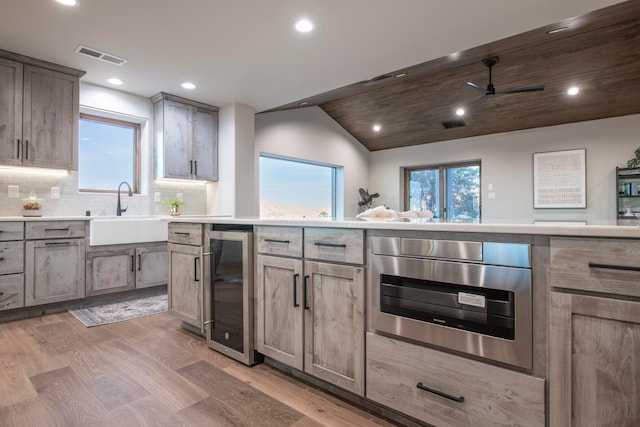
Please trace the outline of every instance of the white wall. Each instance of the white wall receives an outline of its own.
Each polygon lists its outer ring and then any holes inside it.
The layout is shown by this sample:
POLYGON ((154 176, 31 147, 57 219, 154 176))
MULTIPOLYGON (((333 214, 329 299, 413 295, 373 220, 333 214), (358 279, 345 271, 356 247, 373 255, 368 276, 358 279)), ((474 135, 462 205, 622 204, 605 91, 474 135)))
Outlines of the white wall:
POLYGON ((344 184, 343 193, 337 195, 339 208, 343 210, 344 217, 354 217, 358 212, 357 203, 360 199, 358 189, 362 187, 367 187, 369 180, 369 151, 318 107, 309 107, 287 111, 257 114, 255 125, 255 168, 259 165, 258 159, 260 152, 340 166, 344 167, 344 184))
POLYGON ((620 117, 462 139, 374 152, 370 153, 370 173, 369 190, 381 193, 380 202, 394 209, 403 209, 402 167, 425 165, 468 160, 481 160, 481 174, 482 218, 484 222, 531 222, 535 220, 585 220, 591 223, 604 222, 615 219, 615 166, 625 166, 627 160, 635 156, 634 152, 640 145, 640 114, 620 117), (587 209, 533 209, 532 153, 574 149, 586 148, 587 180, 587 209), (487 184, 494 184, 495 200, 488 200, 487 184))
POLYGON ((240 217, 256 217, 259 213, 258 205, 257 168, 254 156, 255 113, 252 108, 239 104, 233 104, 221 108, 219 112, 219 134, 218 163, 219 177, 218 182, 207 184, 208 212, 213 215, 232 215, 240 217))

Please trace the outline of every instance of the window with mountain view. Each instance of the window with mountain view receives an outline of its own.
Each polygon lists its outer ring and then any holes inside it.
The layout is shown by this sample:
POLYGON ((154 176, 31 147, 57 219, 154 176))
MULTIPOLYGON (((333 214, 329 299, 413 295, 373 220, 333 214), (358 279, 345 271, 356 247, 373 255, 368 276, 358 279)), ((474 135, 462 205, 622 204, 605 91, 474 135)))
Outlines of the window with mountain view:
POLYGON ((260 218, 296 218, 335 217, 335 199, 336 167, 294 159, 261 155, 259 167, 260 193, 260 218))
POLYGON ((433 213, 435 218, 439 218, 453 222, 478 222, 481 216, 480 207, 480 162, 460 164, 447 164, 405 169, 405 209, 422 211, 429 210, 433 213))

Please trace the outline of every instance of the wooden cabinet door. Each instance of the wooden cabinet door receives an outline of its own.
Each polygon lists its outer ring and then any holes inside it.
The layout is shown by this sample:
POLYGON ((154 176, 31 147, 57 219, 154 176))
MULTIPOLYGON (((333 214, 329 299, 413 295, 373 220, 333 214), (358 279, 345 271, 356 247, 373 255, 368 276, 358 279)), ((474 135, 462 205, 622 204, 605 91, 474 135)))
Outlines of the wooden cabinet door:
POLYGON ((305 262, 304 267, 305 274, 303 286, 303 299, 306 294, 305 319, 305 358, 304 369, 308 373, 359 395, 364 395, 365 385, 364 377, 365 371, 364 268, 314 262, 305 262))
POLYGON ((79 81, 77 77, 32 66, 24 65, 23 129, 23 165, 77 170, 77 162, 78 158, 77 143, 79 112, 79 81))
POLYGON ((85 297, 85 239, 59 239, 51 240, 27 241, 25 247, 25 305, 29 306, 69 300, 85 297))
POLYGON ((218 150, 217 127, 218 113, 214 111, 210 111, 195 107, 192 108, 193 128, 193 158, 194 164, 193 177, 197 179, 218 181, 218 150))
POLYGON ((143 248, 136 248, 136 261, 135 288, 143 288, 167 284, 168 282, 168 268, 167 264, 168 254, 166 245, 163 245, 155 247, 151 246, 143 248))
POLYGON ((549 356, 549 381, 550 427, 576 427, 605 426, 628 427, 640 425, 640 302, 621 300, 617 299, 551 292, 549 356))
POLYGON ((170 311, 181 320, 203 331, 203 284, 202 251, 201 247, 175 244, 168 244, 169 268, 168 299, 170 311))
POLYGON ((178 102, 168 100, 164 100, 163 119, 164 131, 164 139, 163 143, 164 149, 164 177, 179 178, 190 178, 193 170, 192 153, 192 128, 190 116, 191 107, 178 102))
POLYGON ((303 326, 302 263, 301 259, 286 258, 262 255, 257 255, 256 271, 256 287, 257 317, 256 346, 258 351, 265 355, 302 371, 304 360, 303 333, 303 326))
POLYGON ((109 249, 97 251, 88 251, 87 256, 86 279, 86 295, 89 296, 131 290, 135 288, 135 257, 133 249, 121 249, 119 250, 109 249))
POLYGON ((23 67, 21 63, 1 58, 0 59, 0 164, 11 165, 22 165, 21 147, 22 139, 22 98, 23 76, 23 67))
POLYGON ((24 307, 24 274, 10 274, 8 275, 0 275, 0 311, 13 309, 15 308, 24 307))

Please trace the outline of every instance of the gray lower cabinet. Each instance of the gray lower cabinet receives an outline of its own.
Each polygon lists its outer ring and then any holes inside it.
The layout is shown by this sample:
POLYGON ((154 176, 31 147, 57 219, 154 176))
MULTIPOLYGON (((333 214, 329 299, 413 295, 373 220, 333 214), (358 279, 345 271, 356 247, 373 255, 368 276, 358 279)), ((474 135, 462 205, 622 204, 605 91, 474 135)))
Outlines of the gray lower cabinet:
POLYGON ((86 296, 105 294, 135 289, 135 248, 114 249, 108 248, 100 250, 91 250, 87 252, 86 276, 86 296))
POLYGON ((203 274, 202 261, 202 247, 169 243, 168 247, 169 261, 169 281, 168 292, 169 310, 179 319, 203 332, 203 293, 202 278, 203 274))
POLYGON ((0 311, 5 310, 9 310, 15 308, 19 308, 24 306, 24 275, 21 273, 19 274, 0 275, 0 311))
POLYGON ((25 305, 29 306, 57 302, 85 297, 85 239, 53 239, 46 240, 27 241, 25 245, 25 305))
POLYGON ((135 250, 136 267, 135 282, 136 289, 144 288, 153 286, 164 285, 168 283, 168 257, 167 244, 164 243, 160 245, 140 247, 135 250))
POLYGON ((86 294, 88 296, 105 294, 167 284, 167 247, 165 243, 147 245, 143 247, 136 247, 129 245, 121 245, 92 248, 87 251, 87 261, 86 294))
MULTIPOLYGON (((365 329, 364 312, 365 308, 364 267, 306 260, 302 260, 302 229, 283 227, 258 227, 256 235, 258 251, 256 270, 256 295, 257 311, 256 346, 258 351, 269 357, 354 393, 364 396, 365 388, 365 329)), ((304 236, 304 244, 319 248, 312 254, 316 259, 332 261, 336 259, 362 262, 362 231, 356 236, 349 235, 348 243, 338 245, 317 241, 320 236, 314 231, 304 236), (352 252, 361 255, 352 257, 352 252)))

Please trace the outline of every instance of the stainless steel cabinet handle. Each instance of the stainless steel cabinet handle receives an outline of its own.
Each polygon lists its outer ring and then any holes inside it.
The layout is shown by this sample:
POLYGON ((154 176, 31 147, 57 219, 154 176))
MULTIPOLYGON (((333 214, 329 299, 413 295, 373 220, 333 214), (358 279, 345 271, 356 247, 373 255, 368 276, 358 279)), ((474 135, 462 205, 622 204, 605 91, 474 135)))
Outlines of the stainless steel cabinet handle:
POLYGON ((611 269, 615 270, 632 271, 636 271, 640 272, 640 267, 629 266, 615 265, 605 264, 601 264, 589 262, 588 265, 591 268, 611 269))
POLYGON ((441 391, 430 388, 431 387, 424 386, 422 382, 418 382, 416 387, 419 389, 432 393, 450 400, 460 403, 464 402, 464 397, 462 396, 455 396, 445 393, 441 391))
POLYGON ((339 244, 325 243, 317 242, 313 244, 316 246, 333 247, 338 248, 346 248, 347 245, 345 244, 339 244))
POLYGON ((265 242, 274 243, 279 243, 288 244, 291 242, 288 240, 270 239, 264 239, 265 242))
POLYGON ((195 257, 194 260, 194 280, 195 282, 199 282, 200 280, 198 277, 198 257, 195 257))
POLYGON ((308 290, 307 289, 309 276, 307 275, 308 276, 304 276, 303 289, 303 294, 304 308, 305 310, 310 308, 309 304, 308 306, 307 294, 308 290))
POLYGON ((299 274, 294 274, 293 277, 293 307, 299 307, 299 303, 297 301, 297 280, 299 276, 299 274))

